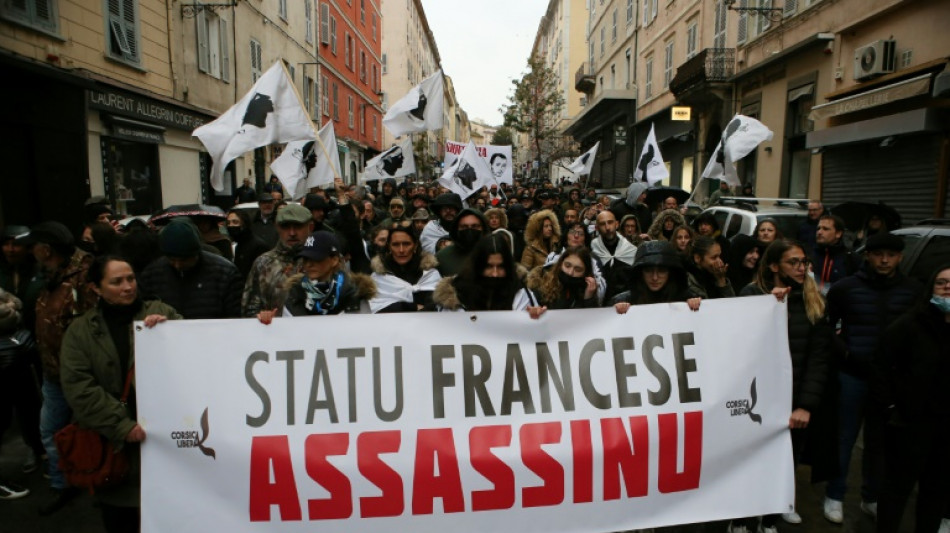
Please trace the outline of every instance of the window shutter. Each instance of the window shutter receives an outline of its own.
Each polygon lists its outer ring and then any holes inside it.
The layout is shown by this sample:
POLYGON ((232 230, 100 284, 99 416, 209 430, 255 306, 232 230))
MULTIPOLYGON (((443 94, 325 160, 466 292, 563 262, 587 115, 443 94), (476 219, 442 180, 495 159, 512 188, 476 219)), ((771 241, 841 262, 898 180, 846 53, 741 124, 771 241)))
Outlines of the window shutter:
MULTIPOLYGON (((747 38, 747 25, 748 21, 747 12, 740 12, 738 18, 737 43, 744 43, 747 38)), ((746 7, 746 2, 743 0, 739 3, 742 7, 746 7)))
POLYGON ((651 20, 655 19, 657 17, 658 13, 658 0, 652 0, 652 5, 651 20))
POLYGON ((649 22, 649 4, 650 0, 643 0, 642 17, 642 26, 646 26, 649 22))
MULTIPOLYGON (((34 7, 35 23, 39 26, 51 29, 55 28, 55 22, 53 15, 52 0, 34 0, 34 7)), ((14 2, 15 4, 19 2, 14 2)))
POLYGON ((313 34, 312 11, 312 5, 311 0, 305 0, 305 14, 306 28, 305 39, 307 43, 313 43, 313 34))
POLYGON ((320 6, 320 40, 322 44, 329 44, 329 5, 323 2, 320 6))
POLYGON ((797 10, 798 0, 785 0, 784 10, 783 12, 785 17, 791 16, 795 14, 797 10))
MULTIPOLYGON (((761 29, 760 33, 765 31, 771 27, 771 21, 765 13, 759 14, 760 20, 760 25, 761 29)), ((773 4, 772 0, 760 0, 760 7, 767 9, 772 8, 773 4)))
POLYGON ((123 22, 126 39, 129 50, 129 55, 128 59, 137 60, 139 56, 138 49, 138 41, 136 33, 136 13, 135 0, 123 0, 123 22))
POLYGON ((221 65, 221 79, 226 82, 230 81, 230 55, 228 42, 228 28, 226 19, 218 18, 219 28, 220 49, 221 65))
POLYGON ((381 66, 382 70, 382 74, 386 74, 387 72, 387 54, 383 52, 382 57, 381 66))
POLYGON ((208 25, 207 15, 203 9, 198 11, 196 17, 198 48, 198 67, 201 72, 209 73, 210 54, 208 25))

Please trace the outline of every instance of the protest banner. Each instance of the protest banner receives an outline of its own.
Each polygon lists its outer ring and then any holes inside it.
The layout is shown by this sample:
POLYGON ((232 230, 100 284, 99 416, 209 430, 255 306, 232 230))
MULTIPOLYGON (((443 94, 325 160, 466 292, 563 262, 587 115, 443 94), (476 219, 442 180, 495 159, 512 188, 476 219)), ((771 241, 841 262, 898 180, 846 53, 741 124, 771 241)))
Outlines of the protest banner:
POLYGON ((791 374, 785 305, 768 296, 704 301, 698 313, 681 303, 634 307, 623 316, 610 309, 549 311, 536 321, 523 312, 470 312, 277 318, 269 327, 252 320, 203 320, 168 322, 151 329, 135 327, 138 417, 149 435, 142 448, 142 532, 231 532, 327 532, 605 532, 786 512, 794 503, 794 481, 788 421, 791 410, 791 374))
MULTIPOLYGON (((513 183, 513 176, 512 149, 511 145, 476 145, 478 155, 487 161, 492 170, 494 181, 499 184, 506 183, 510 185, 513 183)), ((457 160, 459 156, 466 147, 466 143, 446 140, 444 148, 444 168, 449 168, 457 160)))

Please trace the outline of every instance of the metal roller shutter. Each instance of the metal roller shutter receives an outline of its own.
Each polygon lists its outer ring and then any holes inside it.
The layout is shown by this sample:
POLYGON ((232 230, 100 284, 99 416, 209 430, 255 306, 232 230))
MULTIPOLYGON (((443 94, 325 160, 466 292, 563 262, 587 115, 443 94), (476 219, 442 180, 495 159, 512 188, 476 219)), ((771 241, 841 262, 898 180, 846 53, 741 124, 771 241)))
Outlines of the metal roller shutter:
POLYGON ((848 201, 858 201, 875 203, 882 201, 893 207, 900 213, 904 225, 910 225, 922 219, 932 217, 939 153, 939 137, 932 135, 898 137, 895 145, 885 148, 880 147, 880 141, 827 147, 823 159, 822 200, 825 205, 832 206, 848 201))
POLYGON ((631 173, 629 168, 631 159, 629 146, 625 146, 624 148, 615 150, 615 163, 613 175, 613 187, 625 187, 629 182, 631 173))

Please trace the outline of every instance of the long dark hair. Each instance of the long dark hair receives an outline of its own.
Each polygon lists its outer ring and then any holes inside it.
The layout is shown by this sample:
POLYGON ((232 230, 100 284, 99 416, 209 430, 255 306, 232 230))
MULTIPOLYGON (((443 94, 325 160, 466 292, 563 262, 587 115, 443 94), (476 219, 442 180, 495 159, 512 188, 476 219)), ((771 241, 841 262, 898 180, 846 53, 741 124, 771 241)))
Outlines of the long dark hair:
MULTIPOLYGON (((787 239, 776 239, 766 248, 760 261, 758 273, 755 278, 755 282, 759 289, 766 294, 770 293, 775 286, 774 277, 775 273, 771 269, 771 265, 780 265, 783 254, 792 249, 799 248, 804 254, 805 248, 801 243, 787 239)), ((805 305, 806 314, 810 322, 814 324, 824 316, 825 306, 824 299, 814 279, 806 274, 802 289, 805 305)))
POLYGON ((99 287, 103 281, 105 276, 105 270, 108 264, 115 261, 126 263, 132 266, 129 260, 120 256, 112 254, 107 254, 95 257, 88 270, 87 275, 87 282, 92 283, 94 286, 99 287))
POLYGON ((515 263, 509 243, 500 234, 491 234, 480 239, 470 253, 462 268, 453 281, 460 301, 465 309, 474 311, 489 310, 511 310, 515 295, 522 287, 522 283, 518 276, 515 263), (505 272, 504 282, 496 288, 490 290, 486 285, 483 273, 488 264, 489 257, 495 254, 501 255, 505 272))
POLYGON ((406 281, 414 284, 418 281, 422 274, 420 267, 422 249, 418 238, 414 231, 410 227, 395 225, 389 231, 385 250, 379 252, 379 256, 387 270, 398 277, 406 281), (406 235, 410 238, 414 245, 413 255, 409 262, 404 265, 400 265, 393 259, 390 248, 393 236, 398 233, 402 233, 406 235))

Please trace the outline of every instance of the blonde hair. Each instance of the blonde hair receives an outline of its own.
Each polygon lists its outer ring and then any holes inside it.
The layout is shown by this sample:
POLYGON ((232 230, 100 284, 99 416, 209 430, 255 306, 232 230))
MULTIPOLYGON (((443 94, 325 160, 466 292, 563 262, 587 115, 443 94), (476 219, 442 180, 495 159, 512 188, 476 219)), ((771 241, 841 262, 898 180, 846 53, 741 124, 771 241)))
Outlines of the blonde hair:
MULTIPOLYGON (((776 239, 766 248, 759 266, 755 279, 756 286, 765 293, 770 293, 775 286, 774 279, 775 274, 770 267, 779 264, 785 253, 794 248, 799 248, 804 254, 804 248, 800 243, 785 239, 776 239)), ((803 296, 807 318, 811 324, 815 324, 825 316, 825 301, 814 279, 806 274, 803 286, 803 296)))

